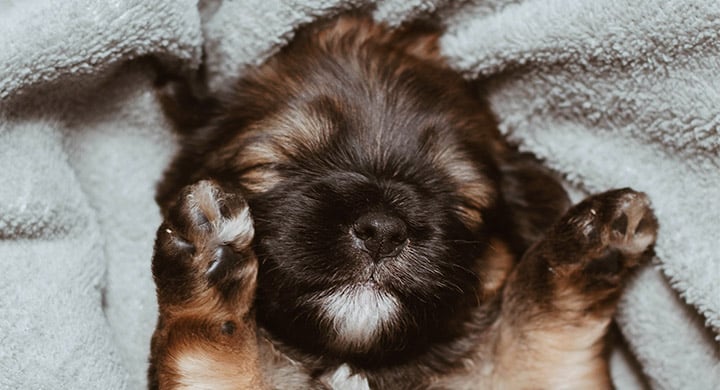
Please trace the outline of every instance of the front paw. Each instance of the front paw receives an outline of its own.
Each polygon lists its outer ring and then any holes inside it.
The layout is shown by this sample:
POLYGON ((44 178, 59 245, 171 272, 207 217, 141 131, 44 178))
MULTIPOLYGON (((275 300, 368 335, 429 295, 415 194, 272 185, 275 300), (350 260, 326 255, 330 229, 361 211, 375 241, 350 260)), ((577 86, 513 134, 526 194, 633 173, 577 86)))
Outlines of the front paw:
POLYGON ((625 188, 591 196, 568 211, 549 236, 554 245, 553 251, 557 254, 553 266, 555 272, 572 276, 584 289, 611 289, 617 287, 631 270, 652 257, 658 229, 658 223, 646 194, 625 188))
POLYGON ((247 205, 240 195, 226 192, 214 181, 204 180, 184 188, 166 213, 166 219, 158 229, 152 266, 160 304, 180 304, 194 298, 202 297, 204 292, 214 289, 223 294, 253 290, 257 271, 257 261, 251 249, 254 232, 252 219, 247 205))

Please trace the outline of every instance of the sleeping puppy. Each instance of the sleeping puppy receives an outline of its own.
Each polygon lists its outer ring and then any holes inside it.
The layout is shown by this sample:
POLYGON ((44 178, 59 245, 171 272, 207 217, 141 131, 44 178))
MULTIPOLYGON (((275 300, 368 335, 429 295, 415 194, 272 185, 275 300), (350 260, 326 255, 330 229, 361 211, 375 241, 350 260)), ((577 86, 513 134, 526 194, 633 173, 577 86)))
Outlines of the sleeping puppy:
POLYGON ((258 68, 249 71, 223 97, 197 98, 177 90, 160 95, 183 137, 182 149, 168 170, 156 196, 165 218, 157 233, 153 265, 160 315, 152 341, 149 374, 150 388, 267 389, 311 388, 362 389, 509 389, 610 388, 603 341, 623 284, 632 270, 651 257, 658 225, 645 195, 626 188, 595 195, 570 209, 563 188, 531 158, 514 150, 500 137, 491 113, 475 87, 447 68, 438 54, 436 31, 418 25, 392 30, 365 17, 352 15, 315 23, 300 30, 292 42, 258 68))

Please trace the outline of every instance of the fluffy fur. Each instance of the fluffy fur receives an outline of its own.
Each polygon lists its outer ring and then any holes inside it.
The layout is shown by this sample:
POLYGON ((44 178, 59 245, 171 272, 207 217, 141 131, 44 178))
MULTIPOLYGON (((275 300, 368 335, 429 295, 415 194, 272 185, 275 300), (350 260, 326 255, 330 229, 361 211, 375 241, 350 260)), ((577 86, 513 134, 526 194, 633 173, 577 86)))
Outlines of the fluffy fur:
POLYGON ((160 185, 157 199, 167 220, 159 230, 153 267, 161 309, 159 324, 153 340, 150 375, 151 387, 171 388, 189 379, 230 387, 330 387, 341 378, 372 388, 582 387, 609 386, 602 353, 602 340, 625 276, 649 255, 657 226, 645 196, 628 189, 597 195, 567 212, 567 198, 558 183, 531 158, 515 151, 502 140, 478 89, 444 66, 437 54, 437 30, 417 24, 393 31, 362 16, 347 16, 306 26, 286 48, 257 69, 249 70, 226 96, 196 100, 163 94, 169 113, 188 113, 175 105, 179 101, 192 102, 192 115, 175 115, 179 129, 186 131, 183 148, 160 185), (207 377, 196 373, 203 360, 219 368, 207 377))

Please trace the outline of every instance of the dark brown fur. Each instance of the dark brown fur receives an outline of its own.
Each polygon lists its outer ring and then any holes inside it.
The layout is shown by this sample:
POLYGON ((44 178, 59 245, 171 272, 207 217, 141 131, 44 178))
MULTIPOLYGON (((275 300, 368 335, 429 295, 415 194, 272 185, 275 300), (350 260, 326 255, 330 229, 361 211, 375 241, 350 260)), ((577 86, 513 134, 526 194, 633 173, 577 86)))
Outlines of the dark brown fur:
MULTIPOLYGON (((198 106, 203 115, 175 116, 185 134, 183 147, 158 189, 157 199, 166 220, 158 230, 153 267, 161 313, 153 340, 149 375, 151 388, 326 388, 336 384, 338 368, 345 367, 372 388, 598 388, 610 386, 602 351, 605 332, 627 274, 651 255, 657 224, 645 196, 628 189, 599 194, 570 209, 563 188, 530 156, 518 153, 501 139, 491 114, 475 87, 447 68, 437 53, 437 32, 414 25, 395 32, 364 17, 350 16, 306 26, 284 50, 244 76, 227 96, 217 99, 163 98, 169 113, 185 112, 176 101, 198 106), (280 221, 266 221, 268 197, 294 176, 343 161, 337 151, 359 152, 358 161, 369 158, 362 177, 376 176, 381 183, 396 177, 422 186, 425 176, 438 182, 432 185, 457 230, 476 257, 457 274, 471 272, 477 282, 451 294, 431 311, 441 318, 428 320, 418 329, 410 327, 359 349, 346 348, 321 333, 309 341, 315 325, 283 323, 261 309, 278 311, 273 302, 298 300, 303 291, 271 283, 275 271, 257 260, 256 251, 264 259, 269 252, 262 242, 280 221), (344 129, 364 129, 361 135, 341 136, 344 129)), ((408 272, 404 267, 388 265, 390 274, 408 272)), ((464 284, 468 277, 441 271, 464 284)), ((327 172, 306 180, 322 181, 327 172)), ((289 225, 297 217, 288 209, 289 225)), ((427 219, 421 208, 414 213, 427 219)))

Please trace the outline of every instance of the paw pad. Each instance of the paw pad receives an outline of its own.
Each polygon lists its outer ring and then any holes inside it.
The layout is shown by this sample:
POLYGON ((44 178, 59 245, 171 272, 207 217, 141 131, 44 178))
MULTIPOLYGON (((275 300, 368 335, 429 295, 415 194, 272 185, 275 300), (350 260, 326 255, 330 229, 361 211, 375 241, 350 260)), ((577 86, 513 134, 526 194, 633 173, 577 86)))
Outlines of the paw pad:
POLYGON ((608 245, 619 250, 624 254, 635 255, 642 253, 655 242, 657 233, 658 224, 655 216, 651 208, 648 197, 644 194, 628 190, 620 195, 616 201, 616 209, 613 214, 613 218, 610 223, 610 235, 608 245))
POLYGON ((571 209, 550 238, 556 240, 555 249, 570 267, 576 267, 588 275, 624 275, 624 270, 633 268, 650 257, 651 249, 656 240, 658 224, 648 198, 645 194, 629 189, 619 189, 591 196, 571 209))
POLYGON ((164 230, 168 244, 174 253, 184 254, 192 258, 191 263, 195 273, 201 274, 211 283, 217 283, 231 275, 247 256, 243 254, 249 249, 254 235, 253 222, 246 202, 237 194, 224 192, 220 186, 212 181, 204 180, 185 188, 168 212, 164 230))

